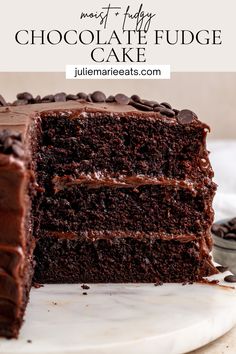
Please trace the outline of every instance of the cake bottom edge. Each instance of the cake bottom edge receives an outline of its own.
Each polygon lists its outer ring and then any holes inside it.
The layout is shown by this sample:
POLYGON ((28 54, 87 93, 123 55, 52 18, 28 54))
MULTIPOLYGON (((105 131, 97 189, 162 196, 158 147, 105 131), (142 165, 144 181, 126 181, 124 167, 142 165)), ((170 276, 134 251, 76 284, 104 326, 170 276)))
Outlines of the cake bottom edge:
POLYGON ((43 237, 38 240, 35 252, 36 267, 34 277, 34 281, 41 283, 147 283, 151 282, 159 284, 172 282, 179 283, 183 283, 192 282, 200 280, 204 277, 218 273, 212 262, 209 254, 201 250, 197 241, 182 242, 174 240, 165 240, 145 238, 141 239, 136 239, 128 237, 124 238, 89 240, 79 240, 59 239, 52 237, 43 237))

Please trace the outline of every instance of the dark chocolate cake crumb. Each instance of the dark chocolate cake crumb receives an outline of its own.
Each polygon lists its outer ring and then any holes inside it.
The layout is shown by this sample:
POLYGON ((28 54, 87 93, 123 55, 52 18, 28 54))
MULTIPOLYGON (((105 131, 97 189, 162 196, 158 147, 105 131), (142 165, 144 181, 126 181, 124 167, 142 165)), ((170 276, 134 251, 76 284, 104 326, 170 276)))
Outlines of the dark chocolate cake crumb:
POLYGON ((226 275, 228 276, 224 277, 224 281, 231 283, 236 283, 236 275, 226 275))
POLYGON ((56 306, 57 304, 57 302, 52 302, 52 304, 56 306))
POLYGON ((81 287, 82 289, 87 290, 91 288, 87 285, 85 284, 82 284, 81 287))
POLYGON ((82 295, 88 295, 87 292, 83 292, 82 295))
POLYGON ((32 340, 27 340, 27 343, 32 343, 32 340))

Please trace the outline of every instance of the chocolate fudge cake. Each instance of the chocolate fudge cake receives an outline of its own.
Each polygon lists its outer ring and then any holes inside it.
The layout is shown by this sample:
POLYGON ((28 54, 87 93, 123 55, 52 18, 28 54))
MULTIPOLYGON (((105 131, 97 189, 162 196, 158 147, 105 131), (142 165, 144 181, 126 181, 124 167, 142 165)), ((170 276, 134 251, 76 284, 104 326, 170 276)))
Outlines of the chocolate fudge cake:
POLYGON ((212 263, 209 253, 212 246, 210 231, 213 219, 212 201, 216 187, 212 181, 213 173, 208 157, 205 140, 209 128, 190 110, 175 110, 168 103, 143 100, 136 95, 129 98, 122 94, 107 97, 98 91, 90 95, 83 94, 71 95, 60 94, 34 98, 28 93, 18 94, 18 99, 11 106, 0 98, 0 155, 0 336, 17 337, 27 302, 32 280, 42 283, 151 282, 159 284, 166 282, 192 282, 217 272, 212 263))

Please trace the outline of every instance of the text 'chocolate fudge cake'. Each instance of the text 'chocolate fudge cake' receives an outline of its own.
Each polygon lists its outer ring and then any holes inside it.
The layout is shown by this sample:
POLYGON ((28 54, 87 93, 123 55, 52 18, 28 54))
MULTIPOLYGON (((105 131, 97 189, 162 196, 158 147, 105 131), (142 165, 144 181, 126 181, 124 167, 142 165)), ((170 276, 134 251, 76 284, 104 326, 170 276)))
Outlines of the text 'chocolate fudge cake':
POLYGON ((27 302, 32 279, 40 283, 125 282, 193 282, 216 272, 209 254, 212 244, 210 229, 213 219, 212 201, 216 187, 212 181, 213 173, 209 160, 205 142, 208 126, 200 121, 192 111, 174 109, 167 103, 143 100, 135 95, 130 98, 120 94, 106 98, 102 92, 95 92, 91 95, 82 94, 74 95, 57 94, 35 99, 28 93, 21 94, 13 105, 8 106, 1 97, 0 103, 5 107, 0 108, 0 327, 0 336, 17 337, 27 302))

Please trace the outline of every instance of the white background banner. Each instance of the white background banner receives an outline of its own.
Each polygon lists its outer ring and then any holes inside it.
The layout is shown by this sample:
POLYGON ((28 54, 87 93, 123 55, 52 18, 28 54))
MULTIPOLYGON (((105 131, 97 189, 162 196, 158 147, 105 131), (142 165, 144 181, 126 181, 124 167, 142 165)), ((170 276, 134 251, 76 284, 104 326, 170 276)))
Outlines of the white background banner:
POLYGON ((236 52, 235 43, 236 27, 235 23, 236 0, 200 0, 196 1, 182 0, 175 1, 171 0, 148 0, 141 2, 134 0, 123 1, 119 0, 88 0, 84 2, 76 0, 65 1, 53 0, 42 0, 38 1, 26 0, 17 1, 13 0, 2 1, 0 28, 0 71, 33 71, 64 72, 67 64, 86 65, 162 65, 169 64, 172 72, 207 71, 236 71, 236 52), (141 29, 141 35, 134 30, 141 29), (110 2, 111 10, 107 10, 110 2), (85 17, 80 18, 83 12, 85 17))

